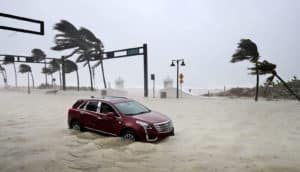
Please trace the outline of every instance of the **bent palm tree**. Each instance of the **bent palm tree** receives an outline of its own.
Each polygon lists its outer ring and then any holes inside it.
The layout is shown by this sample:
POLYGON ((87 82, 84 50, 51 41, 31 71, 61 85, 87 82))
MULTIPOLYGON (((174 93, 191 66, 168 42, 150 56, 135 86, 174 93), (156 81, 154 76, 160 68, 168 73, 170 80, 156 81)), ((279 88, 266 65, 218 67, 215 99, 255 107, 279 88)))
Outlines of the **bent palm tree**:
POLYGON ((8 55, 4 57, 3 65, 12 64, 13 64, 13 66, 15 74, 15 85, 17 88, 18 84, 17 75, 16 67, 14 59, 14 56, 8 55))
POLYGON ((248 69, 252 71, 251 74, 255 74, 257 73, 261 75, 270 74, 272 75, 268 77, 266 81, 267 84, 272 84, 274 77, 275 77, 281 81, 282 83, 292 95, 296 97, 296 99, 300 101, 300 98, 287 84, 277 73, 275 69, 276 69, 276 65, 269 62, 265 60, 262 62, 258 62, 256 66, 248 69))
POLYGON ((90 78, 91 91, 95 90, 94 89, 93 84, 93 74, 91 66, 90 61, 94 60, 93 57, 88 54, 83 54, 79 56, 76 60, 77 63, 86 62, 83 64, 84 68, 87 64, 89 70, 90 78))
MULTIPOLYGON (((56 46, 52 47, 53 50, 61 51, 62 50, 72 49, 73 51, 69 54, 63 57, 66 59, 74 55, 75 54, 79 54, 79 56, 76 61, 77 62, 85 62, 84 66, 88 65, 89 69, 91 86, 91 90, 93 90, 93 83, 91 67, 90 62, 93 61, 98 60, 100 55, 102 56, 103 50, 103 45, 101 41, 91 32, 87 29, 86 28, 82 28, 78 29, 68 21, 62 20, 62 21, 56 24, 54 28, 56 30, 62 33, 55 36, 55 40, 56 46)), ((104 69, 103 71, 103 76, 104 74, 104 69)), ((104 80, 105 86, 106 84, 104 80)))
POLYGON ((87 50, 89 55, 89 56, 93 57, 92 60, 96 60, 98 62, 92 66, 93 70, 100 65, 101 65, 102 78, 103 80, 104 88, 107 88, 105 76, 104 72, 103 59, 104 50, 104 46, 101 40, 96 37, 92 32, 87 29, 83 27, 81 27, 79 31, 83 36, 84 37, 86 38, 88 42, 92 42, 93 44, 93 46, 89 49, 87 50))
POLYGON ((3 78, 4 86, 5 88, 7 85, 7 76, 6 71, 4 67, 0 65, 0 72, 3 78))
POLYGON ((51 87, 54 87, 53 80, 54 82, 53 73, 56 72, 51 69, 53 68, 47 67, 43 67, 42 69, 42 73, 46 75, 50 75, 51 77, 51 87))
POLYGON ((104 71, 103 62, 103 58, 101 58, 103 57, 99 58, 97 63, 93 65, 92 69, 93 68, 94 69, 100 65, 101 65, 102 78, 103 80, 104 88, 107 88, 105 76, 104 71))
MULTIPOLYGON (((32 49, 32 51, 31 51, 34 62, 39 62, 44 61, 44 68, 45 68, 47 67, 46 62, 46 54, 40 49, 34 48, 36 49, 32 49)), ((45 84, 47 87, 48 83, 47 74, 45 72, 45 84)))
MULTIPOLYGON (((28 87, 28 94, 30 94, 30 78, 29 80, 30 76, 29 74, 33 71, 31 71, 31 67, 28 65, 24 64, 20 64, 19 68, 19 72, 22 73, 27 73, 28 87)), ((32 79, 33 81, 33 76, 32 79)))
POLYGON ((65 63, 65 73, 71 73, 75 71, 76 71, 77 81, 77 89, 79 92, 79 80, 78 67, 76 63, 70 60, 66 60, 65 63))
POLYGON ((49 63, 49 67, 53 73, 58 72, 59 72, 59 76, 60 86, 61 88, 61 77, 60 64, 60 60, 56 59, 54 59, 50 61, 49 63))
MULTIPOLYGON (((257 47, 255 43, 249 39, 241 39, 239 43, 238 44, 238 48, 234 54, 232 56, 231 63, 239 62, 244 60, 248 60, 256 65, 257 67, 259 58, 259 53, 257 47)), ((256 90, 255 101, 259 100, 258 99, 259 85, 259 74, 257 70, 256 72, 256 90)))

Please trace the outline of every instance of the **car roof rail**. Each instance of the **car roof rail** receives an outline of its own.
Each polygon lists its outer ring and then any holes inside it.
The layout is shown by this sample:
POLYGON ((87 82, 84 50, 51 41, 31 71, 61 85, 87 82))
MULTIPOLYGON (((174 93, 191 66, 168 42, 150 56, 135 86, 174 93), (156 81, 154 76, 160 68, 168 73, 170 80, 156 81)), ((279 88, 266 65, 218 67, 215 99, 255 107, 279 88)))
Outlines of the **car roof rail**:
POLYGON ((118 98, 129 99, 127 97, 115 96, 104 96, 103 99, 107 99, 118 98))

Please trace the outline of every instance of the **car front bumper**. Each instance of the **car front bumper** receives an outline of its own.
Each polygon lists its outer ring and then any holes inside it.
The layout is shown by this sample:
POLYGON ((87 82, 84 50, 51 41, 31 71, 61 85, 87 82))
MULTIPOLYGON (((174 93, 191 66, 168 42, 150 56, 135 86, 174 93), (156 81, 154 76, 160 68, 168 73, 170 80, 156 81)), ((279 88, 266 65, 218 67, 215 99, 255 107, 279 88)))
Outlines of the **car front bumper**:
POLYGON ((155 142, 160 140, 169 136, 173 136, 175 135, 174 128, 172 128, 172 130, 168 132, 161 133, 155 130, 150 130, 144 129, 144 137, 141 137, 141 140, 148 142, 155 142))

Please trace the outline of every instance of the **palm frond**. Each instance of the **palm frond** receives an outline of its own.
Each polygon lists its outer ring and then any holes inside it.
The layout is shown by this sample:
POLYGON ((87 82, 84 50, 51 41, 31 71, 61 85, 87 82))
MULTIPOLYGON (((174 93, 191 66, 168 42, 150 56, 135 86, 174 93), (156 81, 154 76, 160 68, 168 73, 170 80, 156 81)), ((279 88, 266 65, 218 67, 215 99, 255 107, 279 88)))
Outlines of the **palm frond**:
POLYGON ((56 59, 54 59, 49 62, 49 68, 54 72, 58 72, 56 71, 60 70, 60 60, 56 59))
POLYGON ((74 25, 69 22, 65 20, 61 20, 59 23, 55 24, 54 29, 61 32, 66 36, 64 37, 79 37, 79 33, 77 29, 74 25))
POLYGON ((273 82, 275 75, 273 75, 269 76, 266 80, 266 84, 269 85, 273 85, 274 82, 273 82))
POLYGON ((259 53, 256 44, 249 39, 241 39, 239 43, 238 44, 238 48, 234 54, 233 53, 232 58, 230 62, 234 63, 237 62, 245 60, 250 60, 252 62, 256 62, 259 58, 259 53))
POLYGON ((0 69, 1 73, 2 71, 6 71, 4 67, 0 64, 0 69))
POLYGON ((78 70, 78 67, 76 63, 70 60, 65 60, 65 73, 70 73, 75 71, 78 70))
POLYGON ((100 43, 101 41, 89 30, 86 28, 82 27, 79 29, 79 33, 80 33, 82 38, 87 39, 89 41, 96 43, 100 43))
POLYGON ((47 67, 43 67, 42 70, 43 75, 44 74, 49 74, 47 75, 54 73, 51 69, 52 68, 47 67))
POLYGON ((45 59, 46 58, 46 54, 40 49, 34 48, 36 49, 32 49, 31 54, 32 52, 32 56, 34 59, 34 61, 39 62, 45 59))
POLYGON ((25 64, 20 64, 19 67, 19 71, 20 73, 24 73, 31 72, 31 67, 29 65, 25 64))
POLYGON ((262 75, 269 74, 273 74, 275 72, 276 66, 276 65, 269 62, 265 60, 262 62, 257 61, 259 62, 257 62, 255 67, 248 68, 248 70, 252 71, 249 73, 252 74, 256 74, 258 71, 258 74, 262 75))

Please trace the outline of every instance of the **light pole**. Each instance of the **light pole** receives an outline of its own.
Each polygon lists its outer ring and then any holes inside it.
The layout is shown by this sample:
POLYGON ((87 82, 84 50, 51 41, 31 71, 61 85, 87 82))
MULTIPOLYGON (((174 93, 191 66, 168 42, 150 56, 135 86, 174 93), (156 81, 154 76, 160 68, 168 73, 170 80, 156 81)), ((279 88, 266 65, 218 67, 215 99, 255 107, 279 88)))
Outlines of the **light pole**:
POLYGON ((181 64, 181 66, 185 66, 185 64, 184 59, 175 59, 177 60, 172 60, 172 62, 170 66, 173 67, 175 66, 174 62, 176 62, 177 68, 177 75, 176 79, 177 78, 176 82, 177 88, 176 97, 178 100, 179 96, 179 84, 178 80, 179 74, 179 62, 181 62, 180 66, 181 64))

